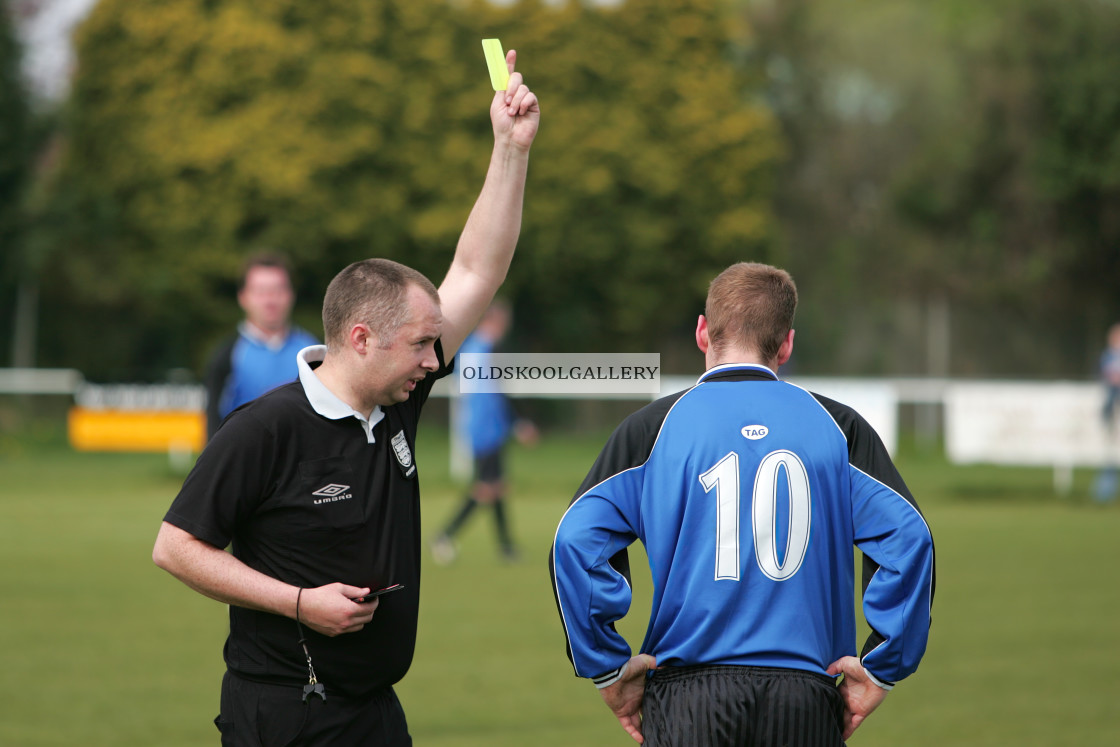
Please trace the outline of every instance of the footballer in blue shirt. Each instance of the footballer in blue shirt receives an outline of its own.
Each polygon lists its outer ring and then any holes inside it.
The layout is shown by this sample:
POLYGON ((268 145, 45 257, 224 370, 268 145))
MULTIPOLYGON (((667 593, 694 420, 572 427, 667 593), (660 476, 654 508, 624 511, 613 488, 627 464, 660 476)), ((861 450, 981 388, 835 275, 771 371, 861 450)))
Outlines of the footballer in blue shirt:
POLYGON ((776 372, 792 355, 797 290, 784 270, 756 263, 740 263, 725 270, 711 283, 704 315, 697 320, 696 343, 705 356, 706 371, 693 388, 654 402, 627 418, 609 439, 558 526, 550 559, 554 590, 576 676, 592 679, 625 730, 639 743, 695 747, 745 745, 842 745, 898 681, 915 671, 926 649, 934 587, 934 548, 928 525, 874 430, 851 408, 778 379, 776 372), (652 608, 645 639, 637 656, 613 626, 630 608, 631 590, 626 548, 638 539, 645 547, 653 582, 652 608), (863 553, 863 612, 872 632, 857 658, 853 546, 863 553))

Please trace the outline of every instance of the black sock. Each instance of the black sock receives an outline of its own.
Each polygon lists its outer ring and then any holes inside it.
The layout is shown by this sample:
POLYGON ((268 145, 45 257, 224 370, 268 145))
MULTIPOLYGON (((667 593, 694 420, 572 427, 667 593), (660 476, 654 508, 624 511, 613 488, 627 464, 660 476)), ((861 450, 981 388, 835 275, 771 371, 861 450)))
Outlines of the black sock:
POLYGON ((504 498, 498 497, 493 504, 495 519, 499 542, 503 551, 508 553, 514 550, 512 539, 510 535, 509 527, 505 509, 504 498))
POLYGON ((478 505, 473 496, 468 494, 465 498, 463 503, 459 511, 443 532, 444 536, 451 537, 458 532, 478 505))

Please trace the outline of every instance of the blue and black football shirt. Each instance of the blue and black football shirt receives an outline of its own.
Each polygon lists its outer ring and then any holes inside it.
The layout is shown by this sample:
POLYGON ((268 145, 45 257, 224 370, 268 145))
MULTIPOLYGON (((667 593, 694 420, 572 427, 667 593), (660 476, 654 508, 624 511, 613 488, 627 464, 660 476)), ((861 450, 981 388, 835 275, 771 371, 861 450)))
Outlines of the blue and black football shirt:
POLYGON ((933 542, 928 526, 878 436, 862 417, 849 407, 781 381, 764 366, 732 364, 710 369, 693 388, 650 404, 624 421, 610 438, 558 526, 551 560, 554 588, 575 672, 603 686, 615 680, 632 652, 613 626, 630 609, 631 589, 624 548, 640 539, 648 556, 654 589, 650 617, 642 652, 654 655, 661 666, 729 664, 797 669, 823 674, 832 661, 855 653, 854 546, 864 553, 863 609, 872 632, 863 650, 862 661, 870 675, 888 685, 914 672, 926 648, 934 586, 933 542))

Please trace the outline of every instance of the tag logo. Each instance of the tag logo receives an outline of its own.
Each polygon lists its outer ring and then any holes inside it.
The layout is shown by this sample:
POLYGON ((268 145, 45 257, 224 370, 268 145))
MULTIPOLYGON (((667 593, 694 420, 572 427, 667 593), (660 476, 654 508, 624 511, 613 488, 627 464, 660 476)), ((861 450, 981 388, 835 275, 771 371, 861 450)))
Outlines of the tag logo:
POLYGON ((749 425, 743 427, 741 430, 741 435, 749 440, 759 440, 766 437, 770 431, 766 426, 760 425, 749 425))
POLYGON ((410 476, 415 469, 413 462, 413 457, 403 430, 403 429, 391 438, 391 444, 397 459, 406 477, 410 476))
POLYGON ((311 495, 325 497, 333 497, 349 489, 351 486, 331 483, 313 492, 311 495))

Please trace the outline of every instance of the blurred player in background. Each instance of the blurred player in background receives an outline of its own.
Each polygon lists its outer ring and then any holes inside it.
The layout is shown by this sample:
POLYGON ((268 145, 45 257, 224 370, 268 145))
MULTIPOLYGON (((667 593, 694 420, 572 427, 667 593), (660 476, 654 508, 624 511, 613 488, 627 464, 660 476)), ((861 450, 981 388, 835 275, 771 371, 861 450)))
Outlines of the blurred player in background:
POLYGON ((207 366, 205 381, 207 393, 207 436, 211 439, 223 419, 236 408, 281 385, 295 380, 297 376, 296 354, 305 347, 317 344, 318 340, 309 332, 290 325, 290 316, 295 300, 288 263, 283 256, 273 253, 259 253, 247 259, 239 284, 237 299, 246 317, 238 326, 237 332, 224 341, 212 355, 207 366))
POLYGON ((633 739, 660 747, 735 747, 743 745, 841 746, 898 681, 916 670, 926 648, 934 586, 933 542, 927 524, 876 433, 853 409, 779 380, 775 371, 792 355, 797 291, 788 273, 766 265, 743 263, 728 268, 713 281, 695 334, 707 371, 693 388, 655 402, 629 417, 611 436, 558 526, 551 559, 553 584, 575 673, 593 680, 607 704, 633 739), (654 585, 651 615, 640 655, 635 656, 613 625, 628 611, 631 595, 626 548, 637 539, 645 546, 654 585), (854 545, 864 554, 864 613, 872 632, 859 659, 855 657, 854 545))
POLYGON ((540 110, 535 96, 513 70, 516 54, 508 52, 509 88, 495 95, 489 108, 495 143, 484 184, 465 226, 440 289, 416 271, 384 258, 350 264, 332 280, 322 303, 326 346, 311 346, 298 353, 299 378, 233 411, 200 456, 164 518, 153 551, 154 562, 193 589, 229 606, 230 628, 224 651, 226 665, 217 724, 225 747, 364 745, 407 747, 413 743, 394 686, 410 668, 416 640, 422 551, 417 463, 414 454, 419 416, 435 380, 451 371, 448 363, 503 283, 519 236, 530 147, 538 129, 540 110))
POLYGON ((1120 416, 1120 323, 1111 326, 1107 336, 1107 345, 1100 358, 1099 377, 1104 387, 1105 401, 1102 411, 1102 418, 1109 450, 1109 462, 1098 474, 1094 484, 1094 496, 1098 502, 1108 502, 1115 499, 1119 482, 1116 450, 1118 420, 1120 416))
MULTIPOLYGON (((511 436, 527 445, 537 441, 537 430, 531 422, 517 418, 510 400, 503 392, 465 392, 457 403, 461 408, 461 419, 471 451, 474 467, 473 482, 459 509, 449 523, 432 541, 431 549, 436 563, 447 564, 453 561, 458 553, 453 539, 481 504, 493 508, 499 549, 505 561, 514 562, 520 558, 510 530, 507 508, 504 462, 505 447, 511 436)), ((462 346, 459 354, 476 354, 488 357, 505 336, 512 322, 512 312, 508 303, 500 300, 491 305, 475 330, 462 346)))

